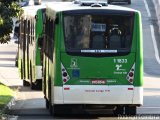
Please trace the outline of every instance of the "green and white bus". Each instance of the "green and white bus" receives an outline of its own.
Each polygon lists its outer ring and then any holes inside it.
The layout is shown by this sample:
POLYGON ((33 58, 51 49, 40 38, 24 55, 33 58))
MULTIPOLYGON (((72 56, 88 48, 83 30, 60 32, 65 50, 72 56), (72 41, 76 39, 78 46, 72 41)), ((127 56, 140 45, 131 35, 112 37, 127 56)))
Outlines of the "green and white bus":
POLYGON ((129 8, 111 5, 108 5, 104 2, 97 3, 76 1, 76 2, 53 3, 47 5, 45 23, 43 55, 43 90, 46 101, 46 107, 50 109, 51 114, 64 113, 63 110, 69 111, 69 107, 70 109, 78 107, 85 108, 103 107, 104 109, 114 107, 114 114, 123 114, 132 115, 136 114, 136 107, 143 105, 143 61, 142 30, 141 15, 139 11, 129 8))
POLYGON ((23 85, 26 86, 29 81, 30 84, 32 89, 41 89, 42 87, 42 57, 41 52, 43 33, 43 14, 45 10, 45 6, 43 5, 38 5, 36 6, 32 5, 34 6, 29 6, 23 7, 23 10, 24 12, 20 19, 20 31, 19 42, 20 44, 18 50, 18 65, 20 73, 21 79, 23 79, 23 85))

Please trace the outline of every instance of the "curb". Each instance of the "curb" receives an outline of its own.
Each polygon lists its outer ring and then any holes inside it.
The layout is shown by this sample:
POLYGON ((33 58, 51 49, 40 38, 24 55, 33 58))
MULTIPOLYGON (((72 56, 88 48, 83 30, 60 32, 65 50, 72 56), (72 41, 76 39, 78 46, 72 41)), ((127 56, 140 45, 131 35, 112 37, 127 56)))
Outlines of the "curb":
MULTIPOLYGON (((0 119, 3 120, 8 120, 8 116, 6 112, 6 114, 4 113, 3 112, 4 112, 11 108, 12 105, 15 105, 15 98, 13 96, 12 98, 7 105, 5 105, 1 111, 2 113, 0 113, 0 119)), ((18 119, 14 119, 12 120, 16 120, 18 119)))
POLYGON ((5 106, 6 110, 7 108, 10 109, 11 107, 11 106, 15 105, 16 101, 15 97, 12 97, 12 98, 9 103, 5 106))
POLYGON ((10 115, 7 113, 7 109, 9 111, 10 110, 12 106, 16 104, 16 99, 15 94, 8 103, 1 109, 2 113, 0 113, 0 120, 16 120, 19 118, 16 116, 10 115), (4 112, 4 113, 3 114, 3 112, 4 112), (6 112, 6 113, 5 114, 5 112, 6 112))
MULTIPOLYGON (((11 97, 13 98, 7 103, 9 104, 7 104, 3 107, 2 111, 5 111, 11 108, 13 104, 14 105, 15 105, 15 101, 16 101, 15 97, 11 97)), ((4 114, 0 114, 0 119, 3 120, 17 120, 17 117, 13 117, 15 119, 11 119, 9 118, 13 118, 9 116, 11 115, 4 114)))
POLYGON ((11 108, 11 106, 15 105, 15 101, 16 101, 15 97, 11 97, 13 98, 6 104, 2 110, 3 111, 4 111, 11 108))

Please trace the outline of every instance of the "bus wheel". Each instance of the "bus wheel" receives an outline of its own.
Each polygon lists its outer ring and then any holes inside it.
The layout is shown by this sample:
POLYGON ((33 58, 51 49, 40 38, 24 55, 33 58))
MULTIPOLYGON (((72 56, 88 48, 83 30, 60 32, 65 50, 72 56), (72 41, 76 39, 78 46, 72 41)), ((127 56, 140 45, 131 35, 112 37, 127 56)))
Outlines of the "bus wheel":
POLYGON ((35 89, 38 90, 42 90, 42 79, 37 79, 35 85, 35 89))
POLYGON ((32 66, 30 62, 30 86, 33 91, 35 89, 35 85, 33 84, 32 77, 32 66))
POLYGON ((25 80, 23 80, 23 86, 30 86, 29 82, 25 80))
POLYGON ((54 114, 54 110, 52 105, 50 103, 49 107, 49 111, 51 116, 55 115, 54 114))
POLYGON ((115 116, 122 115, 124 114, 124 106, 117 106, 117 107, 113 112, 115 116))
MULTIPOLYGON (((66 115, 73 114, 72 107, 72 105, 59 105, 55 104, 57 105, 53 105, 53 115, 66 115)), ((74 110, 77 111, 77 110, 78 109, 74 110)), ((73 105, 73 107, 74 107, 74 106, 73 105)))
POLYGON ((15 67, 18 67, 18 60, 16 58, 15 63, 15 67))
POLYGON ((136 115, 136 106, 126 106, 125 109, 125 114, 128 115, 136 115))
POLYGON ((128 0, 128 4, 131 4, 131 0, 128 0))
POLYGON ((49 109, 49 102, 45 97, 46 108, 49 109))
POLYGON ((51 88, 51 79, 49 79, 48 82, 48 100, 49 106, 48 104, 50 115, 53 115, 53 110, 52 101, 52 97, 51 93, 52 95, 51 88))
POLYGON ((65 109, 58 105, 51 105, 50 103, 49 107, 50 115, 55 116, 56 115, 60 115, 61 113, 61 112, 65 109), (61 110, 61 108, 62 108, 62 109, 61 110))
POLYGON ((35 90, 35 86, 33 82, 30 83, 31 90, 35 90))

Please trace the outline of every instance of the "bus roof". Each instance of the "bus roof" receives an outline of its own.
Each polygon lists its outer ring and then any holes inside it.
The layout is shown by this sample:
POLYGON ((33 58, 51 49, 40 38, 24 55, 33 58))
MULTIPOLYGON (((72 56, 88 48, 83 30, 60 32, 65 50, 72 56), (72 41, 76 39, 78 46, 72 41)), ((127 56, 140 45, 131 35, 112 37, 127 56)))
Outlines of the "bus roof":
POLYGON ((56 17, 56 13, 59 12, 67 11, 76 10, 94 10, 92 9, 97 10, 110 10, 121 11, 140 12, 137 10, 126 7, 123 7, 115 5, 111 5, 109 4, 105 6, 98 7, 86 6, 81 6, 80 4, 76 4, 73 2, 49 2, 51 3, 47 3, 46 6, 47 16, 51 18, 51 19, 55 19, 56 17))
POLYGON ((22 7, 22 8, 24 12, 22 16, 27 16, 34 17, 39 9, 41 9, 46 8, 46 4, 43 4, 39 5, 35 5, 22 7))
POLYGON ((99 7, 84 6, 79 5, 81 4, 76 4, 73 2, 52 2, 50 3, 46 3, 47 7, 47 9, 50 9, 55 11, 56 12, 67 11, 71 10, 75 10, 80 9, 78 10, 89 9, 101 9, 112 10, 116 10, 129 11, 138 12, 137 10, 126 7, 123 7, 115 5, 111 5, 109 4, 105 6, 99 7))
POLYGON ((127 11, 138 12, 137 10, 126 7, 123 7, 115 5, 111 5, 109 4, 105 6, 99 7, 83 6, 79 5, 81 4, 76 4, 73 2, 42 2, 42 4, 41 5, 37 5, 22 7, 24 11, 23 16, 27 17, 28 16, 32 17, 36 15, 37 11, 40 9, 46 8, 47 10, 47 15, 54 19, 57 12, 67 11, 74 10, 84 10, 88 9, 87 10, 91 9, 100 10, 100 9, 103 10, 114 10, 127 11))

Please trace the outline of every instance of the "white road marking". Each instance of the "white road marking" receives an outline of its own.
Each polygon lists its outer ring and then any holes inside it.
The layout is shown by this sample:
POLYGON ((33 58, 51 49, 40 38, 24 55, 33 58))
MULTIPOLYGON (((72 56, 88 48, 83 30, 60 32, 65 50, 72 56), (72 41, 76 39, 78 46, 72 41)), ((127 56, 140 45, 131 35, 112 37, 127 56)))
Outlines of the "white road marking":
MULTIPOLYGON (((155 53, 156 61, 157 59, 158 64, 160 64, 159 52, 158 51, 156 40, 154 32, 154 28, 153 25, 150 25, 151 33, 152 40, 155 53)), ((151 14, 147 3, 146 0, 143 0, 145 5, 145 7, 147 11, 148 17, 151 17, 151 14)))
POLYGON ((156 59, 159 64, 160 64, 160 60, 157 46, 156 39, 155 38, 153 25, 150 25, 151 33, 152 40, 154 48, 155 54, 156 59))
POLYGON ((145 5, 145 7, 147 11, 148 17, 151 17, 151 14, 147 3, 146 0, 143 0, 145 5))

